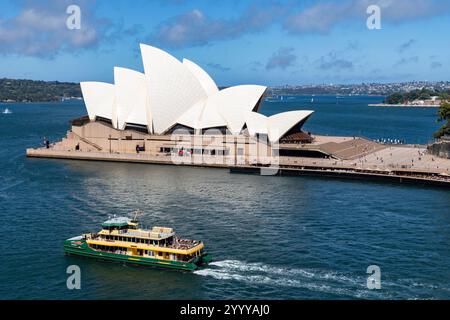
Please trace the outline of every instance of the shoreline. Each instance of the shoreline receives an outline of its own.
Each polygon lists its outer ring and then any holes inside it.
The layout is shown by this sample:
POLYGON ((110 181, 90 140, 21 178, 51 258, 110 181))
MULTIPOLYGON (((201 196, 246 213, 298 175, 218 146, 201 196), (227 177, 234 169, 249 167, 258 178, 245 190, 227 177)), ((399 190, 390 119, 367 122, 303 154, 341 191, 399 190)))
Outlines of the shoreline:
POLYGON ((433 171, 417 170, 410 168, 367 168, 351 167, 347 165, 336 165, 320 163, 314 164, 280 165, 272 168, 262 165, 215 163, 198 163, 192 162, 186 163, 173 163, 170 158, 162 156, 153 156, 142 154, 120 153, 116 153, 69 151, 59 151, 41 148, 35 149, 30 148, 26 150, 26 156, 30 158, 41 158, 75 160, 100 161, 113 162, 138 163, 158 165, 173 165, 229 169, 231 173, 260 174, 262 169, 267 171, 262 175, 277 176, 317 176, 327 178, 340 178, 369 181, 384 181, 400 183, 407 183, 421 185, 429 185, 446 188, 450 188, 450 176, 441 175, 433 171))
POLYGON ((437 105, 419 105, 401 104, 385 104, 381 103, 379 104, 368 104, 369 107, 392 107, 411 108, 438 108, 441 106, 437 105))

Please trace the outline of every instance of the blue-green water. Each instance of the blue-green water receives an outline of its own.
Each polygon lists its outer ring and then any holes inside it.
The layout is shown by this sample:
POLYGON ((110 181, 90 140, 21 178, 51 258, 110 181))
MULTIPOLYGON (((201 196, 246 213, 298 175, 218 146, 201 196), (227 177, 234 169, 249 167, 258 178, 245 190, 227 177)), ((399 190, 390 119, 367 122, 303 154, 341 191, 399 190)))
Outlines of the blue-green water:
MULTIPOLYGON (((444 190, 411 186, 297 177, 265 177, 229 174, 227 170, 131 164, 30 159, 25 158, 25 148, 39 145, 45 135, 54 140, 62 138, 69 126, 67 121, 85 113, 81 102, 58 104, 20 104, 7 106, 14 112, 9 115, 0 114, 0 200, 1 232, 0 299, 116 299, 314 299, 374 299, 450 298, 450 193, 444 190), (144 222, 149 225, 165 225, 174 227, 180 234, 204 240, 216 260, 208 269, 190 273, 138 268, 64 256, 62 246, 63 239, 88 231, 95 231, 109 214, 124 214, 136 208, 145 210, 144 222), (81 290, 70 291, 66 287, 66 267, 73 264, 81 267, 81 290), (367 277, 366 270, 369 265, 378 265, 381 269, 381 290, 370 290, 366 288, 367 277)), ((265 103, 261 111, 268 114, 298 108, 315 109, 316 113, 306 125, 306 129, 320 134, 362 135, 374 138, 403 138, 410 142, 426 143, 436 127, 434 109, 383 109, 366 107, 368 102, 380 102, 380 97, 344 97, 336 105, 336 98, 316 96, 312 105, 309 97, 287 98, 282 102, 265 103)))

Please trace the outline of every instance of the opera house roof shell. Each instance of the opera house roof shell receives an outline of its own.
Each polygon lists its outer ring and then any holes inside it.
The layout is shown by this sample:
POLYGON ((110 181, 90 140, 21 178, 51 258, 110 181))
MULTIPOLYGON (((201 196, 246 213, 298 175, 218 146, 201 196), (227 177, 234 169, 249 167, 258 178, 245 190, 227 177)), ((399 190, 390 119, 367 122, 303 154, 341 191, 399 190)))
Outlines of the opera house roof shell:
POLYGON ((301 126, 313 112, 308 110, 283 112, 269 117, 257 113, 267 87, 256 85, 243 85, 231 87, 220 90, 208 73, 192 61, 185 59, 182 62, 166 52, 152 46, 140 44, 144 68, 144 73, 124 68, 114 67, 114 84, 98 82, 81 82, 81 88, 89 117, 93 122, 99 117, 110 120, 114 128, 121 130, 125 129, 128 125, 145 127, 150 134, 165 134, 172 128, 179 125, 196 130, 202 130, 214 128, 226 128, 233 134, 240 134, 246 128, 249 135, 266 134, 271 142, 275 142, 297 125, 301 126))

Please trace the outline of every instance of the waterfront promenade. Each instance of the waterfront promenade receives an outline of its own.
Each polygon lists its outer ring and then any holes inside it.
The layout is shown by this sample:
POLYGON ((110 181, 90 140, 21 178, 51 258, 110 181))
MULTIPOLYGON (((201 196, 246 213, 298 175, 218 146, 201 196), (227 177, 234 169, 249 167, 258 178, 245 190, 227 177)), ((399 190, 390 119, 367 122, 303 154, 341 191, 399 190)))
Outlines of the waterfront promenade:
POLYGON ((171 154, 161 154, 153 155, 142 153, 119 153, 68 151, 48 148, 27 149, 27 157, 70 159, 80 160, 125 162, 167 165, 181 165, 232 169, 232 172, 255 173, 254 169, 264 168, 269 170, 265 173, 271 175, 269 168, 275 169, 272 174, 279 174, 300 175, 305 174, 321 176, 353 178, 372 180, 379 180, 383 178, 401 181, 406 178, 411 182, 416 182, 420 183, 427 182, 441 186, 450 187, 450 160, 436 157, 427 154, 425 146, 401 145, 386 145, 384 149, 374 151, 351 160, 326 159, 302 157, 281 157, 249 158, 241 157, 192 155, 188 157, 171 154))
POLYGON ((322 159, 308 158, 280 157, 280 165, 297 166, 328 166, 337 168, 341 167, 365 170, 380 170, 384 171, 401 170, 405 170, 421 172, 433 174, 450 174, 450 160, 437 157, 428 154, 425 146, 401 145, 387 145, 385 148, 351 160, 322 159))

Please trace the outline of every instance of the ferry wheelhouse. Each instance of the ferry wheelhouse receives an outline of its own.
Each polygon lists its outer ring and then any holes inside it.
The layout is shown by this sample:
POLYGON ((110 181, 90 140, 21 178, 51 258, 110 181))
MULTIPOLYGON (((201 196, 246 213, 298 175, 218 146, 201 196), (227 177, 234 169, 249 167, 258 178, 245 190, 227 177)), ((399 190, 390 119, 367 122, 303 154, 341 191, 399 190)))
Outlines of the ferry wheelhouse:
POLYGON ((90 233, 68 239, 64 243, 64 250, 66 254, 90 257, 106 260, 122 262, 146 266, 151 266, 184 270, 191 271, 195 270, 201 265, 209 263, 212 259, 211 255, 204 251, 204 245, 201 241, 184 239, 177 236, 172 228, 162 227, 154 227, 151 229, 141 229, 137 220, 124 217, 116 217, 105 221, 102 225, 102 230, 97 233, 90 233))

